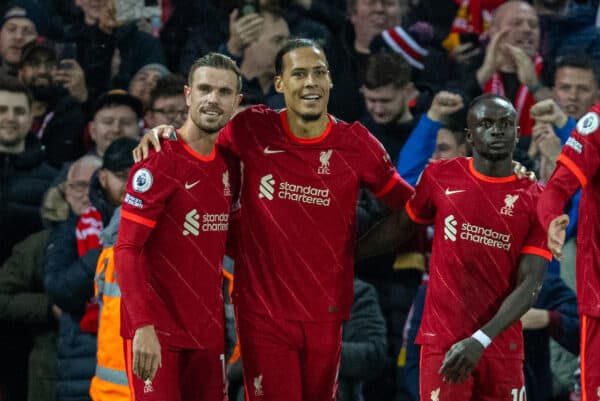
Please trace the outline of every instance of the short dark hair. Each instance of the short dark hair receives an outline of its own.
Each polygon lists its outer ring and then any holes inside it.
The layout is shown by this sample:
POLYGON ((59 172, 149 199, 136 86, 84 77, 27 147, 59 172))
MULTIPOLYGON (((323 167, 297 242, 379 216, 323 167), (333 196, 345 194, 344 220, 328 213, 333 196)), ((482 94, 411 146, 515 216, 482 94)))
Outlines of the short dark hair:
POLYGON ((31 95, 26 86, 20 81, 16 78, 11 76, 6 75, 2 75, 0 78, 0 91, 3 91, 11 93, 17 93, 15 94, 22 93, 26 97, 28 105, 31 107, 32 100, 31 95))
POLYGON ((554 86, 554 78, 558 70, 562 68, 568 67, 591 71, 596 79, 596 85, 600 84, 600 73, 593 58, 587 54, 582 52, 575 53, 571 53, 567 54, 557 57, 555 64, 554 73, 552 79, 554 86))
MULTIPOLYGON (((283 71, 283 57, 288 53, 292 51, 300 48, 311 47, 317 49, 325 54, 323 47, 316 41, 311 39, 301 38, 291 38, 293 39, 288 39, 285 43, 277 53, 275 59, 275 75, 281 75, 283 71)), ((325 60, 328 66, 327 60, 325 56, 325 60)))
POLYGON ((183 96, 183 89, 186 83, 185 78, 178 74, 170 74, 166 76, 158 79, 155 86, 152 90, 150 94, 150 107, 153 108, 157 99, 159 98, 179 96, 179 95, 183 96))
POLYGON ((410 65, 405 61, 403 57, 395 53, 385 52, 380 52, 369 56, 365 73, 364 84, 367 89, 374 89, 391 84, 397 88, 401 88, 412 80, 410 65))
POLYGON ((188 76, 188 85, 191 86, 193 81, 193 76, 196 70, 201 67, 209 67, 219 69, 229 70, 235 73, 237 78, 237 93, 240 93, 242 88, 242 75, 239 68, 233 59, 220 53, 210 52, 194 62, 190 68, 188 76))
POLYGON ((468 109, 468 113, 476 106, 480 103, 486 100, 497 99, 503 100, 504 101, 511 105, 514 110, 514 106, 512 106, 512 102, 506 97, 498 94, 492 93, 485 93, 481 95, 474 98, 469 104, 468 109))

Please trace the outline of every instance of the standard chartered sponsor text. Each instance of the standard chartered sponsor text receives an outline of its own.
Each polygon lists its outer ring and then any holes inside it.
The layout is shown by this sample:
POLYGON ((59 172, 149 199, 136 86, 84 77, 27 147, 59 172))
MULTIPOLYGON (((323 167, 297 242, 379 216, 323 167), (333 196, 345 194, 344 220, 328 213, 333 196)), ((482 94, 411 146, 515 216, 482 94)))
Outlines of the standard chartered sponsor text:
POLYGON ((491 229, 471 224, 467 222, 466 223, 462 223, 460 237, 462 239, 492 247, 502 249, 509 251, 511 246, 510 239, 510 234, 506 234, 497 232, 491 229))
POLYGON ((201 227, 202 231, 227 231, 228 225, 229 214, 225 213, 217 214, 211 214, 207 213, 202 216, 202 225, 201 227))
POLYGON ((330 190, 313 187, 309 185, 305 186, 293 184, 286 182, 280 182, 277 196, 281 199, 285 199, 298 202, 320 206, 330 206, 330 190))

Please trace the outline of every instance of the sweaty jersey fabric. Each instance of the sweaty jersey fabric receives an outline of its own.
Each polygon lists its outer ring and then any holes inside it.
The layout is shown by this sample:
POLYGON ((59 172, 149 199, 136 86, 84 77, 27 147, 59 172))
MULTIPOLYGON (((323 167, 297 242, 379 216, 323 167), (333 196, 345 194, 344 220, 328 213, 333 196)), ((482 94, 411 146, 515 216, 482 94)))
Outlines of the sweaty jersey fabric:
POLYGON ((132 338, 137 328, 150 324, 154 325, 162 345, 186 348, 211 348, 224 342, 222 283, 222 268, 232 195, 235 190, 235 165, 230 166, 224 152, 216 147, 208 157, 194 151, 180 139, 163 142, 163 150, 154 152, 145 160, 133 166, 124 199, 115 257, 118 281, 122 291, 121 333, 124 338, 132 338))
POLYGON ((543 193, 538 206, 538 215, 544 227, 548 227, 552 220, 563 213, 564 206, 578 188, 582 188, 578 220, 576 266, 577 284, 577 295, 580 313, 600 318, 600 102, 592 107, 591 111, 580 119, 558 158, 556 168, 543 193))
POLYGON ((290 320, 309 321, 328 321, 348 318, 353 298, 353 260, 356 231, 356 211, 359 186, 364 185, 389 206, 398 209, 412 196, 412 188, 398 176, 387 153, 378 141, 359 123, 349 124, 330 117, 330 123, 320 136, 312 139, 302 139, 294 135, 287 126, 286 111, 277 112, 262 106, 255 106, 237 115, 220 133, 218 143, 240 158, 243 169, 240 219, 233 236, 236 247, 236 284, 234 288, 234 301, 240 313, 253 312, 290 320))
MULTIPOLYGON (((416 343, 433 345, 445 348, 469 336, 479 329, 495 315, 506 297, 510 294, 517 284, 519 260, 522 254, 532 254, 552 259, 546 247, 546 235, 538 221, 535 212, 540 188, 526 178, 518 179, 515 175, 499 178, 489 177, 479 173, 474 169, 472 159, 457 158, 432 163, 425 170, 416 188, 415 196, 408 202, 406 209, 412 220, 418 223, 434 224, 434 235, 430 268, 430 276, 422 321, 416 343)), ((519 320, 497 337, 486 351, 487 356, 523 358, 523 339, 521 325, 519 320)))

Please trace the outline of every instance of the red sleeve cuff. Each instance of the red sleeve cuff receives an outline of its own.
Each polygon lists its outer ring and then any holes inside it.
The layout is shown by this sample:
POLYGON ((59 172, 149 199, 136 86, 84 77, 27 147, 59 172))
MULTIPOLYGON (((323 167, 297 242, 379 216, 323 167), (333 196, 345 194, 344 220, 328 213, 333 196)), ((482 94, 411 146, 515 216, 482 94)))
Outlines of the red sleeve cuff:
POLYGON ((577 179, 581 184, 582 188, 586 186, 588 182, 587 178, 578 166, 567 156, 561 153, 556 161, 561 163, 570 171, 575 175, 577 179))
POLYGON ((549 250, 533 246, 526 246, 522 248, 521 254, 530 254, 534 255, 539 256, 549 261, 553 260, 552 259, 552 254, 549 250))
POLYGON ((143 217, 128 211, 122 209, 121 212, 121 218, 124 218, 145 226, 150 228, 154 228, 156 225, 156 221, 143 217))
POLYGON ((405 211, 406 209, 407 214, 412 221, 418 224, 424 224, 426 225, 431 224, 435 221, 433 220, 420 219, 412 209, 410 205, 410 201, 407 201, 405 207, 405 211))

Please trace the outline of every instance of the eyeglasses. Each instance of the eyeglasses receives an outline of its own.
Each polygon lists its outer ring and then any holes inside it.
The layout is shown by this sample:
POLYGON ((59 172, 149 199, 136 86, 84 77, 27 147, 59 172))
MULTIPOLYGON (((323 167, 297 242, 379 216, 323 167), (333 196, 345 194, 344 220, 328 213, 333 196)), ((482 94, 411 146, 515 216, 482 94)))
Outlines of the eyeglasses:
POLYGON ((182 109, 172 108, 156 108, 151 111, 161 113, 165 115, 169 118, 173 118, 176 116, 186 117, 188 112, 187 108, 182 109))

